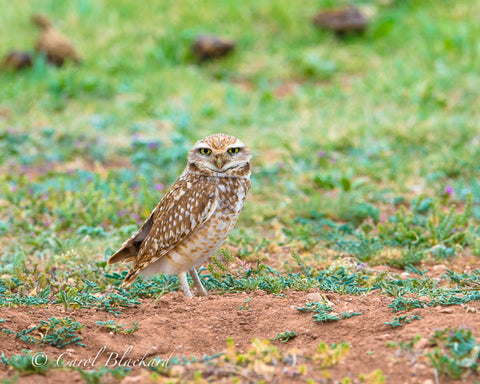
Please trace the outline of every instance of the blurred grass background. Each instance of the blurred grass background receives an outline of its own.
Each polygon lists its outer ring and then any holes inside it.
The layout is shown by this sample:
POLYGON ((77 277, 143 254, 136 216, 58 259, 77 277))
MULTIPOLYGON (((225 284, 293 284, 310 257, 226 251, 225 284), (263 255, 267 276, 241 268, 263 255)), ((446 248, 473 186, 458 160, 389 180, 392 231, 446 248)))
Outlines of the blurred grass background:
POLYGON ((326 217, 341 225, 347 223, 357 230, 369 220, 375 223, 396 212, 399 204, 408 204, 423 193, 441 202, 463 204, 468 193, 473 195, 473 218, 478 223, 480 198, 479 91, 480 27, 475 17, 480 10, 480 2, 472 0, 458 1, 355 1, 371 21, 365 35, 340 39, 311 25, 311 18, 320 10, 348 3, 324 0, 296 2, 286 1, 169 1, 140 3, 132 1, 49 1, 4 2, 0 18, 0 54, 14 48, 31 50, 39 31, 29 22, 33 13, 45 13, 75 45, 84 61, 55 69, 38 60, 33 68, 20 72, 0 71, 0 228, 1 257, 7 271, 32 254, 55 264, 70 254, 91 256, 97 260, 117 246, 144 219, 184 166, 186 150, 199 138, 219 131, 237 136, 254 149, 253 191, 230 242, 248 244, 250 251, 266 246, 264 236, 283 244, 294 245, 289 236, 303 239, 309 248, 319 243, 317 233, 300 221, 326 217), (225 59, 199 64, 189 50, 195 35, 212 33, 237 41, 236 51, 225 59))

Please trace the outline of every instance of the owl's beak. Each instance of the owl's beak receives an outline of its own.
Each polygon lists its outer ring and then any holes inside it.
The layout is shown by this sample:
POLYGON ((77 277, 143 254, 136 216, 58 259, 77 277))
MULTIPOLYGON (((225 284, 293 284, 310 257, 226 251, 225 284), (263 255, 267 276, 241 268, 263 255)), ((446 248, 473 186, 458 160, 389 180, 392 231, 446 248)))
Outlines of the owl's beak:
POLYGON ((225 164, 225 161, 219 157, 217 158, 216 159, 216 165, 219 171, 220 170, 221 170, 225 164))

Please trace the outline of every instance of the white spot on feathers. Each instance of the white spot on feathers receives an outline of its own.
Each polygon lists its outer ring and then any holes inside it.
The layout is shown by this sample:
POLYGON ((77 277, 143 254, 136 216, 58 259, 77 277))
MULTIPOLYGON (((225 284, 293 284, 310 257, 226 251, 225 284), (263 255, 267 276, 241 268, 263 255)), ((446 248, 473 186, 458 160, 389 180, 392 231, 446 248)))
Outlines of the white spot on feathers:
MULTIPOLYGON (((177 201, 178 200, 186 193, 185 190, 181 189, 182 190, 179 190, 177 195, 176 195, 174 199, 177 201)), ((174 205, 172 204, 171 208, 173 208, 174 205)))

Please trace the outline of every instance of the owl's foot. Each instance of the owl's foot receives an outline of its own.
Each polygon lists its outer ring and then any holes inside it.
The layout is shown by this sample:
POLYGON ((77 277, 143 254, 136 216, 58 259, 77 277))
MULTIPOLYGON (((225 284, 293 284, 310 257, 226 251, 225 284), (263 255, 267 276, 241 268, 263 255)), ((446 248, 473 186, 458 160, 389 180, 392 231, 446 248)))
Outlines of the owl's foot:
POLYGON ((189 271, 192 277, 194 284, 196 287, 199 294, 203 296, 207 296, 208 295, 206 290, 202 284, 202 283, 195 268, 193 268, 189 270, 189 271))
POLYGON ((179 277, 182 289, 186 297, 191 298, 193 298, 193 296, 189 288, 186 272, 183 272, 178 275, 178 277, 179 277))

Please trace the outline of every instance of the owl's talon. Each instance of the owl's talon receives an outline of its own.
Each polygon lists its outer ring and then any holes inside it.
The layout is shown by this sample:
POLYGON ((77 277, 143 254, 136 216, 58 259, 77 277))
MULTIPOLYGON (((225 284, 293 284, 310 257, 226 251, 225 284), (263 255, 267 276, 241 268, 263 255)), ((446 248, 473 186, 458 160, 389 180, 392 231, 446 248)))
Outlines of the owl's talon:
POLYGON ((208 294, 206 290, 202 285, 202 287, 198 287, 197 285, 197 293, 202 296, 208 296, 208 294))
POLYGON ((192 277, 194 284, 197 289, 197 292, 202 296, 207 296, 208 294, 201 281, 195 268, 193 268, 189 270, 189 271, 192 277))

